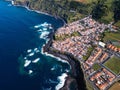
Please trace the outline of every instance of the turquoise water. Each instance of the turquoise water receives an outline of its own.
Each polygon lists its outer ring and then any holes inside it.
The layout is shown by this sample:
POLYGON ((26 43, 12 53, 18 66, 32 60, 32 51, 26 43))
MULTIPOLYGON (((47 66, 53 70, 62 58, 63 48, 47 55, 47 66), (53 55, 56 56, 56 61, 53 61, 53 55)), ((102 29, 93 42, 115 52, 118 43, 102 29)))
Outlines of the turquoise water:
POLYGON ((0 90, 54 90, 62 86, 62 84, 60 84, 61 80, 63 81, 66 74, 70 69, 69 65, 60 61, 58 61, 58 59, 53 58, 44 54, 42 54, 41 50, 43 45, 44 45, 49 38, 47 37, 49 33, 58 28, 62 26, 63 26, 63 22, 60 20, 43 14, 39 14, 32 11, 28 11, 27 9, 20 7, 11 6, 10 2, 6 2, 2 0, 0 0, 0 90))

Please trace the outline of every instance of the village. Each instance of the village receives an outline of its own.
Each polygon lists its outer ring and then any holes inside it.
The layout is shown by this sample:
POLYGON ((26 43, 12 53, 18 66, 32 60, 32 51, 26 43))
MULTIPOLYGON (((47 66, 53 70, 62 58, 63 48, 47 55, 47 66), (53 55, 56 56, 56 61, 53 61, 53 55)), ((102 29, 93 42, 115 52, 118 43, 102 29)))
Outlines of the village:
POLYGON ((111 63, 109 62, 116 62, 120 63, 120 47, 115 46, 115 45, 108 41, 107 42, 103 42, 101 39, 103 32, 108 32, 106 31, 113 32, 117 32, 116 27, 112 26, 112 24, 107 25, 102 23, 100 23, 92 19, 91 16, 89 16, 82 19, 67 25, 58 29, 55 34, 55 40, 53 40, 52 47, 53 48, 61 52, 66 52, 75 57, 79 60, 81 64, 81 68, 82 68, 85 75, 85 79, 89 81, 89 83, 93 86, 95 90, 106 90, 117 81, 120 79, 120 68, 117 67, 117 64, 116 66, 116 68, 114 68, 109 67, 111 63), (114 61, 112 61, 113 59, 114 61))

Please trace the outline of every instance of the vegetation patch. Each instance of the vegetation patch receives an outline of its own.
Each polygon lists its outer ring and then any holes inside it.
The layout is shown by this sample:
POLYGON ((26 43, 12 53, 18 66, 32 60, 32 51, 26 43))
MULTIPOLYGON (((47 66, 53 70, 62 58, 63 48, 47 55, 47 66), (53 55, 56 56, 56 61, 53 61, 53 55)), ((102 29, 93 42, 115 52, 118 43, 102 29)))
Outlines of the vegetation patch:
POLYGON ((79 36, 81 36, 79 32, 74 32, 71 34, 66 34, 59 36, 55 35, 54 38, 56 40, 60 40, 61 41, 74 36, 74 37, 79 36))
POLYGON ((88 48, 86 55, 83 56, 83 60, 85 60, 85 61, 89 58, 91 54, 94 49, 94 47, 92 46, 88 48))
POLYGON ((118 27, 120 27, 120 21, 119 21, 114 24, 114 25, 118 27))
POLYGON ((86 80, 86 86, 87 90, 94 90, 92 86, 89 81, 86 80))
POLYGON ((105 42, 109 41, 116 42, 120 42, 120 32, 105 32, 104 35, 103 41, 105 42))
POLYGON ((97 1, 98 0, 75 0, 75 1, 87 4, 90 4, 97 1))
POLYGON ((93 69, 96 71, 100 69, 102 67, 97 63, 96 62, 93 66, 93 69))
POLYGON ((40 11, 48 13, 52 15, 57 16, 62 18, 67 22, 69 23, 75 21, 84 17, 91 14, 95 20, 97 20, 101 22, 108 23, 113 22, 111 21, 116 21, 114 22, 118 24, 114 24, 117 25, 119 25, 120 23, 117 23, 120 21, 120 0, 15 0, 15 4, 28 6, 31 9, 40 11))
POLYGON ((120 82, 117 82, 115 83, 111 86, 109 90, 120 90, 120 82))
POLYGON ((116 74, 119 74, 120 72, 120 58, 119 58, 115 56, 113 57, 106 62, 105 63, 104 65, 107 67, 116 74))

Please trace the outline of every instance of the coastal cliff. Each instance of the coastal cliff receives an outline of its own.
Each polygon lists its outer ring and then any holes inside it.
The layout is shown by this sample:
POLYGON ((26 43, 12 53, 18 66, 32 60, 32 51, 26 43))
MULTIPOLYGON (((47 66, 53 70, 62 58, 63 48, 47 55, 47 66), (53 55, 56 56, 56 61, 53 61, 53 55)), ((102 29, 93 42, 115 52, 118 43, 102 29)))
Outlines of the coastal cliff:
POLYGON ((84 16, 89 14, 91 10, 90 9, 91 9, 90 4, 85 4, 81 2, 79 2, 76 0, 14 0, 14 4, 17 5, 27 6, 29 8, 33 10, 38 10, 38 11, 47 13, 56 17, 59 18, 59 17, 63 19, 67 22, 69 23, 75 21, 84 17, 84 16), (89 7, 89 10, 88 8, 89 7))
POLYGON ((113 22, 114 22, 115 25, 118 26, 120 25, 120 10, 119 12, 120 6, 120 1, 118 0, 14 0, 14 4, 19 5, 27 6, 29 8, 33 10, 36 10, 47 13, 56 17, 59 17, 63 19, 68 23, 70 23, 77 20, 82 18, 86 16, 86 15, 90 15, 91 14, 94 19, 99 21, 100 22, 108 23, 113 22))
MULTIPOLYGON (((114 20, 115 21, 115 14, 111 13, 113 14, 109 19, 103 18, 106 14, 106 8, 105 10, 98 6, 101 5, 103 7, 107 7, 104 4, 104 2, 98 2, 92 10, 92 8, 88 9, 86 9, 86 7, 88 8, 88 4, 84 4, 80 2, 77 4, 79 2, 68 0, 63 1, 59 0, 60 1, 52 0, 21 0, 15 0, 14 4, 16 5, 20 5, 25 6, 32 10, 35 10, 47 13, 56 17, 59 18, 59 17, 65 20, 67 23, 72 22, 81 18, 85 16, 86 15, 90 14, 92 12, 93 17, 95 20, 99 20, 101 22, 103 21, 108 23, 114 20), (97 12, 97 10, 101 10, 102 13, 97 12), (75 5, 77 5, 81 7, 79 11, 78 8, 80 8, 75 5), (84 6, 85 8, 83 8, 84 6), (114 19, 113 17, 114 15, 114 19)), ((66 54, 63 54, 59 52, 55 53, 53 49, 51 49, 51 43, 52 39, 45 45, 44 50, 44 52, 46 52, 50 54, 52 54, 57 57, 61 57, 60 58, 68 61, 71 66, 71 71, 68 75, 67 79, 63 88, 59 89, 62 90, 86 90, 85 80, 84 79, 84 75, 81 68, 80 67, 80 63, 71 56, 66 54)), ((51 34, 52 36, 54 35, 52 34, 51 34)), ((111 12, 110 10, 109 13, 111 12)), ((91 5, 90 3, 89 5, 91 5)))
POLYGON ((54 34, 55 33, 51 33, 49 36, 50 39, 47 44, 43 47, 43 51, 44 53, 47 52, 49 54, 51 54, 57 57, 59 57, 64 60, 68 62, 70 64, 71 68, 70 72, 66 74, 68 74, 68 76, 67 76, 64 86, 59 90, 87 90, 86 81, 85 81, 83 72, 80 66, 80 62, 72 55, 65 53, 63 54, 62 52, 58 51, 57 51, 53 48, 51 47, 54 34))

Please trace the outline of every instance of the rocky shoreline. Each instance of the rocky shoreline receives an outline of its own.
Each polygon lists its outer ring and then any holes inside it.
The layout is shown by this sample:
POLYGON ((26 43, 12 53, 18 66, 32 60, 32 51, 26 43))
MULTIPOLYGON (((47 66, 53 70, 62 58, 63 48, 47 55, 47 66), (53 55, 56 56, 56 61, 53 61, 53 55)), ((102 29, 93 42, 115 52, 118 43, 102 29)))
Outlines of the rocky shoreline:
MULTIPOLYGON (((80 66, 80 62, 77 60, 75 60, 75 58, 71 56, 66 54, 62 54, 58 52, 56 53, 57 52, 53 52, 55 51, 51 49, 52 39, 53 41, 54 32, 51 32, 49 35, 50 40, 48 42, 43 48, 43 52, 45 53, 46 52, 49 54, 51 54, 55 56, 55 57, 59 57, 64 60, 68 62, 70 64, 71 68, 70 72, 66 74, 68 74, 68 76, 67 76, 64 86, 59 90, 87 90, 86 87, 85 81, 84 79, 84 75, 82 70, 80 66)), ((52 15, 50 15, 47 13, 41 12, 36 10, 32 10, 28 7, 25 5, 21 4, 17 4, 13 1, 15 0, 8 0, 11 1, 13 5, 20 6, 27 8, 29 10, 34 11, 38 13, 43 13, 43 14, 51 16, 52 15)), ((62 18, 54 16, 57 18, 61 19, 64 23, 65 26, 66 23, 62 18)), ((54 17, 53 15, 52 17, 54 17)))
POLYGON ((39 11, 40 10, 35 10, 29 7, 30 6, 26 4, 28 3, 20 3, 19 1, 19 3, 14 0, 5 0, 7 1, 11 1, 11 4, 15 6, 18 6, 26 8, 28 10, 33 11, 37 13, 44 14, 49 16, 54 17, 57 19, 59 19, 63 21, 64 25, 68 22, 63 18, 59 16, 52 15, 46 12, 47 11, 43 12, 39 11))
POLYGON ((68 74, 68 78, 67 76, 64 86, 59 90, 87 90, 85 81, 83 72, 80 66, 80 62, 77 60, 72 56, 68 54, 63 54, 59 52, 54 51, 52 47, 51 49, 52 39, 53 41, 54 32, 51 32, 49 35, 50 40, 48 42, 43 48, 43 52, 45 53, 46 52, 49 54, 51 54, 55 56, 56 57, 62 58, 61 59, 66 61, 70 64, 71 68, 70 72, 66 74, 68 74))

